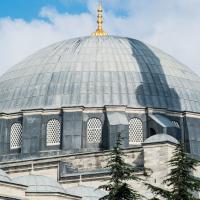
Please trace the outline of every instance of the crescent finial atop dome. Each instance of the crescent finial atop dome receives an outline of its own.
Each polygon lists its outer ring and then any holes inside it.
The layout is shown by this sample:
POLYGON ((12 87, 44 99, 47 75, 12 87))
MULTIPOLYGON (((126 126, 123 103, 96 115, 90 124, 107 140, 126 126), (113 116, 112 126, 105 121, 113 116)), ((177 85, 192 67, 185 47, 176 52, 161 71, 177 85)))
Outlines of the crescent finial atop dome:
POLYGON ((96 31, 97 32, 92 33, 92 36, 105 36, 109 35, 103 30, 103 25, 102 27, 103 23, 103 11, 102 0, 99 0, 99 4, 98 8, 97 12, 98 10, 98 17, 97 19, 98 27, 96 31))

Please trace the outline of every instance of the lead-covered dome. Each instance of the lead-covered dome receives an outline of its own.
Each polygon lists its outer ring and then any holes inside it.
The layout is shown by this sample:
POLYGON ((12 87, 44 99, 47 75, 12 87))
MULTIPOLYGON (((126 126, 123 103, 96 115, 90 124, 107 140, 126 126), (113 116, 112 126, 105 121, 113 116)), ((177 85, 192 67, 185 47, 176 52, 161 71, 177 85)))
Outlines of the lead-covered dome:
POLYGON ((8 175, 8 174, 1 169, 0 170, 0 182, 14 183, 12 181, 12 180, 8 175))
POLYGON ((76 186, 68 188, 66 190, 67 193, 73 195, 77 195, 83 198, 81 199, 83 200, 98 200, 103 197, 107 195, 109 193, 107 192, 106 192, 97 188, 81 185, 77 186, 76 186))
POLYGON ((200 84, 199 77, 188 68, 178 62, 173 58, 159 50, 137 40, 127 38, 110 36, 103 37, 82 37, 60 42, 41 50, 25 59, 24 61, 16 65, 6 72, 0 79, 0 112, 11 113, 29 109, 40 109, 57 108, 73 106, 100 107, 107 105, 125 105, 138 108, 143 107, 165 108, 171 110, 200 112, 200 84))
POLYGON ((64 189, 59 183, 52 179, 51 178, 39 175, 29 175, 25 176, 16 177, 12 180, 16 183, 21 184, 28 186, 27 190, 26 190, 27 192, 42 193, 61 193, 66 194, 65 190, 64 189))

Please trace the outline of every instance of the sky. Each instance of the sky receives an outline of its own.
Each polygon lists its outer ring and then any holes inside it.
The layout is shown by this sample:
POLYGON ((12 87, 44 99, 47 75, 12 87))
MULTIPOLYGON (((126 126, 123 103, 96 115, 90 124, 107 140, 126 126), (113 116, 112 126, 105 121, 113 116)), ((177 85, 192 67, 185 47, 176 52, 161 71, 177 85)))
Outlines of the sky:
MULTIPOLYGON (((0 74, 4 73, 8 68, 24 59, 27 56, 42 48, 59 41, 75 37, 90 35, 96 28, 96 12, 98 0, 0 0, 0 74)), ((116 35, 135 38, 159 48, 171 55, 195 71, 200 75, 200 14, 199 10, 200 6, 200 0, 110 0, 103 0, 104 10, 104 29, 111 35, 116 35)))

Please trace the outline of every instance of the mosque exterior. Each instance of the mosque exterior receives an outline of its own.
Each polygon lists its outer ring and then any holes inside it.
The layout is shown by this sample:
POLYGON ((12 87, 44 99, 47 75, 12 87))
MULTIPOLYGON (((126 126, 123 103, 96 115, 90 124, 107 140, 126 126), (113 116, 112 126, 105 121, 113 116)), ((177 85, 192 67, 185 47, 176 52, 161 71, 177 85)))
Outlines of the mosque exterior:
MULTIPOLYGON (((123 146, 127 162, 139 168, 138 175, 149 181, 159 185, 169 169, 166 163, 170 158, 175 145, 180 139, 185 143, 189 154, 198 159, 200 155, 200 78, 190 69, 162 51, 140 41, 125 37, 109 36, 102 30, 102 8, 100 3, 98 10, 98 29, 92 36, 76 38, 59 42, 37 52, 8 70, 0 79, 0 195, 0 199, 26 199, 35 200, 52 199, 97 200, 107 193, 96 188, 109 178, 109 169, 105 168, 109 152, 115 145, 117 133, 122 133, 124 139, 123 146), (144 171, 145 167, 151 169, 150 176, 146 177, 144 171)), ((153 196, 143 185, 130 183, 148 198, 153 196)), ((197 169, 196 176, 200 173, 197 169)))

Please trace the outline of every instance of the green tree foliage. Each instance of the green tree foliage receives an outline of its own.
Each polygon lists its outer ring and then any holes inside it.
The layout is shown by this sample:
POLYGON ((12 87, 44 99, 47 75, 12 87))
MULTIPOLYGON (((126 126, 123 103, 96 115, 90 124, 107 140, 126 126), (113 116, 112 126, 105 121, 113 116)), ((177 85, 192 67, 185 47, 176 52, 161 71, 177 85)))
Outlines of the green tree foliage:
POLYGON ((133 166, 130 165, 126 163, 125 162, 123 158, 124 157, 124 153, 122 151, 121 146, 122 138, 120 133, 119 132, 116 144, 110 155, 110 157, 107 164, 107 168, 110 169, 110 173, 111 177, 108 184, 100 186, 99 188, 108 191, 109 193, 108 195, 100 199, 101 200, 134 200, 141 199, 141 195, 132 188, 127 184, 127 181, 132 180, 141 180, 138 178, 133 174, 134 170, 133 166))
POLYGON ((150 184, 146 184, 151 191, 156 195, 156 197, 160 196, 168 200, 196 200, 199 198, 195 198, 194 193, 198 191, 200 191, 200 181, 193 176, 191 172, 196 170, 195 169, 195 168, 198 164, 200 162, 189 157, 187 153, 185 151, 184 146, 182 143, 178 143, 180 144, 177 144, 172 156, 171 160, 168 162, 171 167, 170 173, 168 174, 166 178, 163 182, 163 185, 167 186, 170 190, 165 190, 163 189, 150 184))

